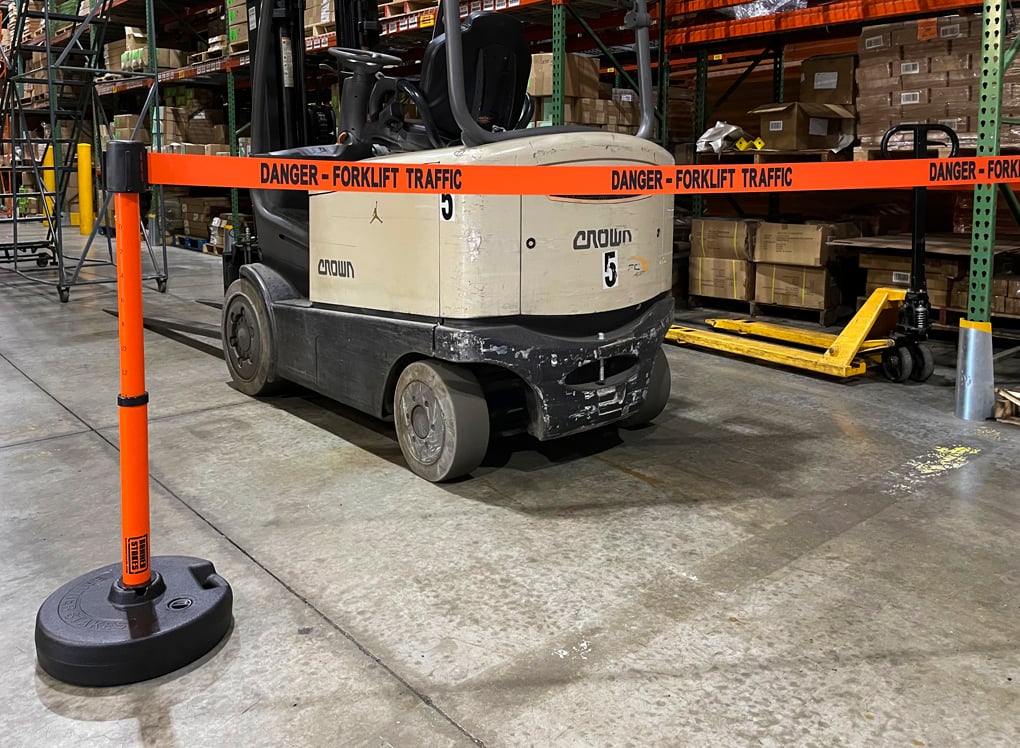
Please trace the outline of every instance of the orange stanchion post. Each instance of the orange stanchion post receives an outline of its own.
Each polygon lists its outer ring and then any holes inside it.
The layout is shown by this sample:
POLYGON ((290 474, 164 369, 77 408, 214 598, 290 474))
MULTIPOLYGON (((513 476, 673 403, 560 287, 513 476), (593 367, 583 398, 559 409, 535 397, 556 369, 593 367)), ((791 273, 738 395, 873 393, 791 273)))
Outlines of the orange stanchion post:
POLYGON ((141 587, 149 584, 151 577, 149 557, 150 547, 147 413, 148 394, 145 389, 143 308, 141 276, 140 194, 119 192, 114 194, 115 226, 117 241, 117 278, 120 355, 120 394, 118 398, 121 459, 122 584, 126 587, 141 587))
POLYGON ((112 686, 145 680, 163 675, 197 660, 222 641, 232 622, 232 590, 208 560, 184 556, 151 557, 147 420, 148 394, 145 387, 143 305, 140 229, 140 195, 146 187, 147 155, 143 142, 114 141, 109 144, 106 167, 108 188, 115 194, 120 378, 119 406, 122 561, 93 571, 59 588, 41 606, 37 616, 35 638, 39 665, 54 678, 80 686, 112 686))

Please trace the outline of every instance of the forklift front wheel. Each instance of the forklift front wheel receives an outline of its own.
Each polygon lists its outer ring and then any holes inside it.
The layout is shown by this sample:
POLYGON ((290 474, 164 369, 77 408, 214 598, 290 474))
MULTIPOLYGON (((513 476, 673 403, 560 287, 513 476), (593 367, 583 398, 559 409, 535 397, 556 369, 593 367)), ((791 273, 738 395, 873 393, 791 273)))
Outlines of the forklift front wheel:
POLYGON ((901 383, 910 378, 914 365, 913 356, 908 348, 899 346, 885 350, 882 355, 881 366, 884 376, 892 382, 901 383))
POLYGON ((483 391, 476 377, 468 369, 433 360, 411 362, 403 371, 397 381, 394 399, 394 421, 401 450, 411 470, 423 478, 432 482, 451 480, 468 474, 479 466, 487 450, 490 429, 489 414, 483 391))
POLYGON ((251 281, 245 278, 239 278, 228 287, 223 307, 221 336, 228 370, 238 390, 250 396, 266 395, 278 389, 280 383, 275 374, 275 342, 272 338, 272 330, 267 309, 261 294, 251 281))
POLYGON ((909 348, 913 361, 913 366, 911 374, 911 378, 916 381, 923 382, 931 377, 934 371, 935 366, 934 357, 932 352, 930 346, 922 343, 915 343, 909 348))

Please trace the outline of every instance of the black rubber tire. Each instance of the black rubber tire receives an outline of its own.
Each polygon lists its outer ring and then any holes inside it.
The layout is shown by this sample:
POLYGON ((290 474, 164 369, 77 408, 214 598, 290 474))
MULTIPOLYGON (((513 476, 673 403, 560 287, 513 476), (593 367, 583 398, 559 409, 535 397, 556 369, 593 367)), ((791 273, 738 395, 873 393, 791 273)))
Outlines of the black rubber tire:
POLYGON ((924 382, 932 376, 935 366, 934 356, 929 345, 922 343, 916 343, 909 347, 910 352, 913 359, 913 367, 911 373, 911 379, 920 382, 924 382))
POLYGON ((276 375, 275 366, 276 354, 269 314, 262 295, 253 283, 245 278, 239 278, 228 287, 224 301, 221 322, 221 338, 228 370, 237 389, 250 396, 267 395, 279 391, 283 383, 276 375))
POLYGON ((44 268, 50 263, 50 255, 43 253, 38 253, 36 256, 36 263, 37 267, 44 268))
POLYGON ((421 360, 409 364, 399 375, 394 394, 394 421, 401 450, 411 471, 432 483, 452 480, 469 474, 479 466, 487 450, 490 433, 490 417, 483 391, 476 377, 465 368, 433 360, 421 360))
POLYGON ((882 355, 881 368, 884 376, 892 382, 901 383, 910 378, 913 368, 913 358, 908 348, 900 346, 884 350, 882 355))
POLYGON ((167 279, 157 279, 157 291, 160 293, 167 293, 168 283, 167 279))
POLYGON ((58 287, 58 292, 59 298, 62 303, 66 303, 69 301, 70 293, 70 289, 66 287, 58 287))
POLYGON ((671 376, 668 359, 661 345, 655 355, 652 367, 646 396, 642 405, 633 413, 621 422, 621 426, 625 428, 634 428, 643 426, 648 424, 661 414, 668 403, 671 390, 671 376))

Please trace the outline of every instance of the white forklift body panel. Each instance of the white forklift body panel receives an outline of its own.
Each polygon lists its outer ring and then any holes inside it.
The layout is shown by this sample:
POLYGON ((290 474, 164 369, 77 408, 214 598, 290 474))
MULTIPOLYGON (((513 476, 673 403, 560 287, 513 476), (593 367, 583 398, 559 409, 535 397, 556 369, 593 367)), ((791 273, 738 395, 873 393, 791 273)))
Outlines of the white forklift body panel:
MULTIPOLYGON (((632 197, 502 196, 462 194, 321 192, 310 195, 310 300, 315 303, 449 319, 588 314, 635 306, 668 290, 671 283, 673 200, 671 195, 632 197)), ((409 163, 463 165, 560 165, 662 166, 674 163, 668 151, 645 139, 605 132, 584 132, 488 144, 374 158, 362 163, 409 163)))

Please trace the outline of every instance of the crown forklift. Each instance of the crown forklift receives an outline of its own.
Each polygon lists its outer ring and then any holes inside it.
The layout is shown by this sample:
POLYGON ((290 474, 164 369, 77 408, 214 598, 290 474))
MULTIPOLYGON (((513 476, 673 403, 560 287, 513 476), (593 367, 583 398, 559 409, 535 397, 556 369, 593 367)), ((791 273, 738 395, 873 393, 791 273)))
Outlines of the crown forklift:
MULTIPOLYGON (((670 393, 670 371, 661 345, 671 322, 672 196, 599 197, 330 192, 252 190, 254 230, 224 256, 223 344, 229 372, 237 389, 256 397, 291 381, 379 418, 392 419, 406 464, 418 475, 434 483, 468 475, 481 463, 491 437, 525 432, 545 441, 611 424, 646 425, 664 409, 670 393)), ((653 129, 648 21, 645 0, 635 0, 626 24, 634 30, 641 89, 641 123, 637 137, 575 126, 528 128, 534 107, 527 93, 531 59, 520 22, 507 13, 475 12, 461 19, 458 2, 443 2, 417 78, 389 77, 385 70, 403 62, 379 51, 375 0, 336 3, 338 47, 327 50, 343 82, 337 134, 318 130, 306 102, 302 0, 253 0, 249 5, 252 70, 252 152, 263 157, 402 164, 601 165, 663 166, 673 164, 673 156, 650 140, 653 129), (404 104, 410 100, 419 115, 412 121, 404 104)))

